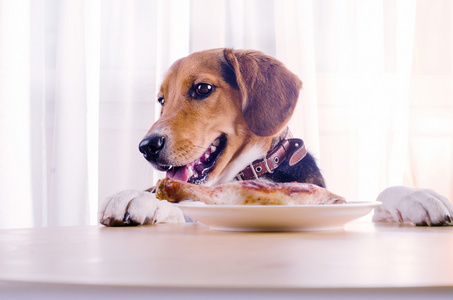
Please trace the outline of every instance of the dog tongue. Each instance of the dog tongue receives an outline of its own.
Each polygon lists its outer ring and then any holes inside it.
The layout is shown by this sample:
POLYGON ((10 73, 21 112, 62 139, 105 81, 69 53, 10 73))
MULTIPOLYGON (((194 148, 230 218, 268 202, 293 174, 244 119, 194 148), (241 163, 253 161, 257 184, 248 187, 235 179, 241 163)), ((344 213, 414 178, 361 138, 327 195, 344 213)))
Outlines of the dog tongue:
POLYGON ((171 178, 183 181, 187 181, 188 179, 191 175, 189 171, 189 167, 188 166, 185 166, 181 167, 174 167, 170 170, 166 172, 166 176, 167 178, 171 178))
MULTIPOLYGON (((193 162, 186 165, 185 166, 173 167, 166 172, 166 177, 175 179, 187 182, 189 178, 191 178, 195 174, 199 179, 199 176, 203 176, 208 168, 209 164, 212 168, 212 163, 208 164, 208 160, 210 156, 215 149, 216 146, 212 145, 212 147, 209 147, 202 155, 202 156, 193 162)), ((217 141, 217 147, 219 144, 217 141)))

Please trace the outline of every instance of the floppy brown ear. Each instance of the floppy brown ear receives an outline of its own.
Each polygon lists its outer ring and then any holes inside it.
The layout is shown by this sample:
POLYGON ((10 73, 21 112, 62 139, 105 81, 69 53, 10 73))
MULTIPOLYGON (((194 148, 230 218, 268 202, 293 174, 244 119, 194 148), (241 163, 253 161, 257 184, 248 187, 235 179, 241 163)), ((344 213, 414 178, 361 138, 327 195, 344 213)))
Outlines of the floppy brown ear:
POLYGON ((225 59, 234 71, 236 78, 237 85, 242 94, 242 112, 246 122, 251 131, 256 134, 262 136, 271 136, 276 134, 282 130, 286 125, 294 111, 301 87, 303 83, 279 61, 258 51, 253 51, 224 49, 224 55, 225 59))

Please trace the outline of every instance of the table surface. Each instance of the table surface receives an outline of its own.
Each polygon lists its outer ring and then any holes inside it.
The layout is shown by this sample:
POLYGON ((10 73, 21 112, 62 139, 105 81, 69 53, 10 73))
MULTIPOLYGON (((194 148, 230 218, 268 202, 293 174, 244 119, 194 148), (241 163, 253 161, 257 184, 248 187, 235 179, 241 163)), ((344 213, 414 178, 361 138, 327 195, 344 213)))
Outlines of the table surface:
POLYGON ((438 288, 453 287, 453 227, 421 227, 393 224, 377 224, 367 221, 356 221, 347 224, 343 230, 327 232, 297 232, 263 233, 215 231, 200 223, 176 224, 162 224, 138 227, 109 228, 98 226, 76 227, 58 227, 0 230, 0 282, 17 282, 163 288, 219 288, 223 289, 246 288, 258 289, 369 288, 410 288, 417 287, 438 288))

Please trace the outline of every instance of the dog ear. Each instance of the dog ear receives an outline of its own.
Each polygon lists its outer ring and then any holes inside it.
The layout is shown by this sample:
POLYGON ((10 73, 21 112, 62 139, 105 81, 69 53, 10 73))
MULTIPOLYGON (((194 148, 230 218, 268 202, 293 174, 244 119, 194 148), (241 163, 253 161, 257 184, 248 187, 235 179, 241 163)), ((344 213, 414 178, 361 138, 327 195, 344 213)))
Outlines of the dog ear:
POLYGON ((228 80, 234 82, 242 95, 242 111, 245 121, 252 132, 260 136, 271 136, 276 134, 282 130, 289 120, 294 111, 302 84, 298 77, 291 72, 279 61, 258 51, 252 51, 225 49, 224 54, 225 59, 234 72, 235 76, 235 80, 228 80))

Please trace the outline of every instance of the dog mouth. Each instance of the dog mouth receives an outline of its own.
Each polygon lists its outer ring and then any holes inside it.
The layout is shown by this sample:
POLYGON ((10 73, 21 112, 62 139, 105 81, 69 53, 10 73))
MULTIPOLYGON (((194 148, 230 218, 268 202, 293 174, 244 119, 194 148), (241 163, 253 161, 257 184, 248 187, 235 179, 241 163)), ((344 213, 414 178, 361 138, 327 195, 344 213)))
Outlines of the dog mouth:
POLYGON ((166 177, 180 180, 195 184, 202 184, 205 182, 208 175, 214 168, 219 158, 226 146, 226 142, 227 140, 225 135, 222 135, 215 139, 203 154, 197 159, 191 163, 183 166, 167 166, 166 177))

